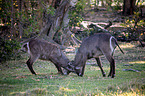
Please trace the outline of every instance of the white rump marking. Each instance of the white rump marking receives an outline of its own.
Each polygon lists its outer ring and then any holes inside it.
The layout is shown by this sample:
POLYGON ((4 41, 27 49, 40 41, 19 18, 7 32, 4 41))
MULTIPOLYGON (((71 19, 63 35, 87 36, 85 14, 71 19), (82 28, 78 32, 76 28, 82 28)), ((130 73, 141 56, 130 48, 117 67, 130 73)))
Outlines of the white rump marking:
POLYGON ((112 45, 112 40, 111 42, 112 38, 114 38, 112 35, 110 38, 110 48, 112 53, 114 49, 112 45))
POLYGON ((27 44, 28 52, 29 55, 30 53, 29 41, 27 44))

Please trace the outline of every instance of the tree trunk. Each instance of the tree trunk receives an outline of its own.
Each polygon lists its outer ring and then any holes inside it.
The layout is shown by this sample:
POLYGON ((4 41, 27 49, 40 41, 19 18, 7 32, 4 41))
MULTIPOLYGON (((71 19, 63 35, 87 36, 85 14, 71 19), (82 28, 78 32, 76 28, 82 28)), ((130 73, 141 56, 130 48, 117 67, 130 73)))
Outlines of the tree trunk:
POLYGON ((13 0, 11 0, 11 9, 12 7, 11 12, 11 39, 13 39, 14 31, 14 26, 13 15, 14 9, 13 4, 13 0))
MULTIPOLYGON (((49 14, 47 18, 48 21, 44 28, 41 29, 40 33, 42 38, 44 38, 44 35, 47 35, 47 37, 50 42, 55 43, 53 39, 54 39, 55 34, 61 30, 63 31, 62 33, 63 37, 61 38, 64 38, 68 36, 66 35, 70 36, 71 39, 70 31, 68 25, 69 21, 68 16, 69 18, 68 14, 69 15, 68 13, 71 7, 74 6, 77 0, 60 0, 62 1, 58 0, 55 0, 55 4, 53 4, 54 6, 52 7, 56 8, 55 13, 55 15, 53 16, 49 14), (57 7, 56 5, 57 3, 57 7)), ((65 41, 63 40, 59 40, 62 41, 61 44, 65 41)))
MULTIPOLYGON (((56 10, 54 15, 53 17, 50 13, 47 18, 46 18, 48 22, 47 23, 43 29, 42 29, 40 33, 42 33, 48 36, 48 37, 50 41, 53 40, 55 34, 61 29, 62 25, 63 21, 62 23, 65 14, 66 14, 67 9, 68 11, 69 5, 69 1, 68 0, 66 1, 67 0, 62 0, 62 2, 61 2, 59 8, 58 6, 56 10)), ((54 4, 53 4, 54 6, 53 7, 57 6, 54 4)), ((58 1, 60 2, 59 0, 58 1)))
POLYGON ((132 15, 135 10, 135 4, 136 0, 124 0, 123 11, 123 15, 132 15))
POLYGON ((18 1, 19 13, 20 13, 19 18, 18 27, 19 25, 19 37, 21 40, 23 31, 22 28, 22 24, 21 26, 22 22, 21 23, 22 16, 22 12, 21 14, 22 8, 22 0, 18 0, 17 3, 18 1))

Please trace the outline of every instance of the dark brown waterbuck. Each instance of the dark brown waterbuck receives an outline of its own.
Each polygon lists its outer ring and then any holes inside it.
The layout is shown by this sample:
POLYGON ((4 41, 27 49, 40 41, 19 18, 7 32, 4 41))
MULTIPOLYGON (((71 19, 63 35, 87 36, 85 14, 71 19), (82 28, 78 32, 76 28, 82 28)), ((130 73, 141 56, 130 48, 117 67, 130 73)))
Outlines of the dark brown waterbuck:
POLYGON ((100 57, 101 55, 105 55, 105 56, 110 63, 110 72, 108 76, 111 76, 113 79, 115 75, 115 63, 113 55, 114 51, 117 45, 118 46, 120 50, 124 55, 124 53, 119 46, 116 39, 108 33, 99 33, 94 35, 93 35, 86 38, 85 38, 80 46, 80 48, 79 48, 77 53, 76 54, 73 65, 74 65, 75 72, 76 72, 78 76, 83 76, 85 67, 85 62, 86 64, 87 59, 94 58, 95 58, 102 72, 102 74, 105 78, 106 75, 102 67, 101 60, 100 62, 100 57))
POLYGON ((57 45, 51 43, 44 40, 36 39, 31 39, 30 41, 23 46, 23 50, 24 48, 26 52, 27 51, 30 55, 30 57, 27 62, 26 61, 28 67, 31 72, 31 73, 36 75, 35 71, 33 69, 33 64, 37 59, 48 60, 52 62, 56 67, 58 71, 58 73, 64 74, 63 73, 61 67, 62 67, 67 70, 72 71, 73 71, 69 65, 70 61, 69 60, 57 45))

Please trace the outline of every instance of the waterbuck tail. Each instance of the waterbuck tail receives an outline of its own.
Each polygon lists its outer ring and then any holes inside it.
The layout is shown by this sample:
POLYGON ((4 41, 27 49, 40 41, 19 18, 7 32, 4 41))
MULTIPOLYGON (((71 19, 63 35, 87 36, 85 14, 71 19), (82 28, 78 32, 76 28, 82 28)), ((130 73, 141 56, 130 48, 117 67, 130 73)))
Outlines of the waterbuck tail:
MULTIPOLYGON (((115 42, 115 43, 123 54, 124 54, 123 50, 121 49, 116 39, 112 36, 110 38, 110 47, 112 51, 113 52, 114 52, 115 48, 112 47, 112 38, 115 42)), ((112 54, 113 54, 113 53, 112 53, 112 54)))
POLYGON ((123 54, 124 54, 123 50, 122 50, 117 42, 117 40, 115 40, 115 42, 118 47, 123 54))

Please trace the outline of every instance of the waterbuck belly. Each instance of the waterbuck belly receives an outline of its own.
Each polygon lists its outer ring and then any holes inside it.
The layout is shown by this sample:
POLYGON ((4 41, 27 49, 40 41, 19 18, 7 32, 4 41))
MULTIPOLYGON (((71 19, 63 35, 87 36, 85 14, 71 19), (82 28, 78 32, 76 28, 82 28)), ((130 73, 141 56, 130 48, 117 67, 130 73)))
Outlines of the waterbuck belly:
POLYGON ((93 58, 96 58, 103 55, 103 53, 102 52, 98 50, 99 51, 95 51, 93 54, 93 58))
POLYGON ((49 60, 48 56, 46 55, 41 55, 39 58, 39 59, 44 60, 49 60))

